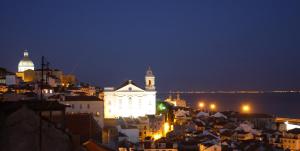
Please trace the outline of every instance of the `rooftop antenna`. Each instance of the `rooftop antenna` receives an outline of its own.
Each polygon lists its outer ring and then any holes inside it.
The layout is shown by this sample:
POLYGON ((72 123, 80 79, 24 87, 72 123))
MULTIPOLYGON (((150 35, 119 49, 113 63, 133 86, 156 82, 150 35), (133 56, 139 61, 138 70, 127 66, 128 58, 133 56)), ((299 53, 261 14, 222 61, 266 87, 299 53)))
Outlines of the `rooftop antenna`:
POLYGON ((46 66, 46 70, 47 74, 46 75, 46 83, 48 84, 49 77, 50 73, 49 69, 50 70, 49 66, 50 64, 47 60, 46 66))

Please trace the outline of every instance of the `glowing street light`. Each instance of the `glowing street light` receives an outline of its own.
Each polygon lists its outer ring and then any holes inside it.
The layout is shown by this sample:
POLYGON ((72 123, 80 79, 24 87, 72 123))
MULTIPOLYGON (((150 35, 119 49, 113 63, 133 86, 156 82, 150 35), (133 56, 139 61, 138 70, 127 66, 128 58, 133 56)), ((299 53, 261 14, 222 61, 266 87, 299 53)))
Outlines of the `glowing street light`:
POLYGON ((211 110, 215 110, 216 106, 215 104, 210 104, 210 108, 211 110))
POLYGON ((204 102, 200 102, 199 105, 200 108, 204 108, 205 105, 204 102))
POLYGON ((242 112, 247 113, 249 113, 251 109, 249 105, 247 104, 243 105, 242 106, 242 112))

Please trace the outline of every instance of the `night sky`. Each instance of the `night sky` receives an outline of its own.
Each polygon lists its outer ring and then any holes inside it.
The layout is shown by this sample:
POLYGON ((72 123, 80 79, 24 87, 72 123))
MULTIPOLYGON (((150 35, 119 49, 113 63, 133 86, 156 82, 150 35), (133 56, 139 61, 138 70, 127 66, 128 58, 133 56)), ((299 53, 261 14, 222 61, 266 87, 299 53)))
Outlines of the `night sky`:
POLYGON ((110 86, 119 86, 125 79, 132 79, 139 85, 143 87, 144 77, 146 69, 151 66, 157 78, 157 87, 160 92, 172 90, 249 90, 300 89, 300 0, 251 0, 245 1, 237 0, 214 1, 210 0, 204 1, 166 1, 156 0, 146 1, 142 0, 132 1, 103 1, 97 0, 93 1, 77 0, 68 1, 60 0, 56 1, 26 0, 15 1, 11 0, 0 0, 0 45, 1 55, 0 66, 17 72, 17 65, 23 54, 23 49, 28 49, 32 59, 37 67, 43 54, 53 67, 77 75, 79 80, 103 87, 110 86))

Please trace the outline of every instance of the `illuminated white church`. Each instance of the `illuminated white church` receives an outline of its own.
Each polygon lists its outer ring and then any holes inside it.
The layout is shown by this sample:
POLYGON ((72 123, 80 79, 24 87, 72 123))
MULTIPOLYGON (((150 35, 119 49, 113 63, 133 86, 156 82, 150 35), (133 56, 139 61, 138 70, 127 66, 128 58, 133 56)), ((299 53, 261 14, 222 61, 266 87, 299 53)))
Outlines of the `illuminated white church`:
POLYGON ((146 71, 145 82, 145 90, 139 87, 131 80, 126 81, 125 83, 118 88, 115 89, 110 87, 104 89, 104 118, 108 118, 129 117, 136 117, 148 115, 154 115, 156 112, 156 98, 155 81, 155 77, 152 72, 150 68, 146 71))
POLYGON ((21 59, 18 65, 18 72, 23 72, 27 70, 34 70, 34 65, 32 61, 29 57, 29 54, 27 50, 24 50, 24 56, 22 60, 21 59))

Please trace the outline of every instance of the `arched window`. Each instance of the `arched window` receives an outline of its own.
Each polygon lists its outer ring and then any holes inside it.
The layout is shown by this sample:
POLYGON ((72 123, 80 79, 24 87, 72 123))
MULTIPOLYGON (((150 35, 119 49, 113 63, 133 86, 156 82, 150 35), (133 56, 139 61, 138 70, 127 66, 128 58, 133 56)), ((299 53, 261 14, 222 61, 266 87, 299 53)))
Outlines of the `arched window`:
POLYGON ((148 80, 148 84, 149 86, 152 85, 152 81, 150 80, 148 80))

